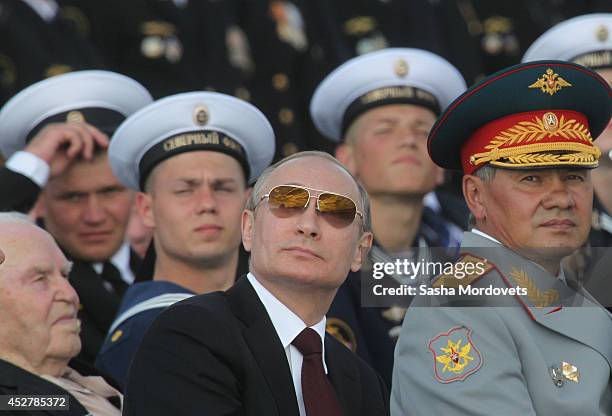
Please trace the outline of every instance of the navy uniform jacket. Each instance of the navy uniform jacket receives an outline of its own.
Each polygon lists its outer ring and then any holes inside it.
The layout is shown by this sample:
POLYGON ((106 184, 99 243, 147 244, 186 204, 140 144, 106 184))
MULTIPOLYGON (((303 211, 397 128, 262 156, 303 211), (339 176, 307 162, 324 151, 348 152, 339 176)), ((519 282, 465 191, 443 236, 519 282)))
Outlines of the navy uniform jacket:
POLYGON ((0 0, 0 7, 0 69, 0 105, 19 91, 31 84, 54 75, 77 70, 99 68, 104 65, 100 55, 86 38, 85 29, 69 7, 64 7, 62 0, 58 1, 60 7, 55 18, 48 22, 44 21, 25 1, 7 0, 0 0))
MULTIPOLYGON (((247 279, 242 278, 228 291, 199 295, 173 305, 159 315, 145 336, 130 368, 124 404, 124 415, 167 415, 184 416, 189 415, 226 416, 300 416, 290 369, 285 352, 267 311, 247 279)), ((325 351, 328 376, 346 416, 388 415, 388 396, 383 382, 371 368, 332 337, 325 336, 325 351)))
POLYGON ((89 39, 103 54, 110 68, 138 80, 157 98, 181 92, 200 90, 211 90, 245 97, 243 79, 246 74, 240 58, 232 60, 234 47, 242 54, 240 34, 236 40, 231 29, 235 24, 233 2, 229 0, 193 0, 185 2, 184 7, 178 6, 171 0, 109 0, 104 2, 72 0, 63 0, 68 2, 85 17, 90 30, 89 39))
MULTIPOLYGON (((327 331, 337 338, 379 372, 389 387, 391 386, 393 363, 393 354, 401 325, 409 300, 405 304, 380 307, 363 307, 362 294, 362 279, 372 280, 372 252, 370 252, 367 263, 363 266, 361 271, 356 273, 351 272, 344 283, 337 292, 328 314, 327 331)), ((449 244, 443 244, 447 237, 444 231, 446 221, 428 210, 424 215, 422 224, 415 240, 414 246, 419 245, 419 241, 427 247, 444 247, 449 244)), ((458 246, 459 242, 452 242, 451 246, 458 246)), ((452 257, 452 250, 447 254, 452 257)))
POLYGON ((26 213, 30 211, 36 202, 41 189, 37 184, 27 177, 4 166, 0 166, 0 211, 16 211, 26 213))
POLYGON ((167 298, 159 298, 159 296, 176 294, 185 295, 195 295, 191 291, 170 281, 149 281, 136 283, 129 287, 118 310, 116 318, 122 317, 125 312, 140 305, 144 310, 124 320, 116 321, 111 325, 111 329, 106 337, 95 362, 96 367, 111 375, 124 389, 130 364, 147 330, 158 315, 169 306, 167 298), (156 306, 153 302, 144 303, 154 298, 160 299, 156 306))

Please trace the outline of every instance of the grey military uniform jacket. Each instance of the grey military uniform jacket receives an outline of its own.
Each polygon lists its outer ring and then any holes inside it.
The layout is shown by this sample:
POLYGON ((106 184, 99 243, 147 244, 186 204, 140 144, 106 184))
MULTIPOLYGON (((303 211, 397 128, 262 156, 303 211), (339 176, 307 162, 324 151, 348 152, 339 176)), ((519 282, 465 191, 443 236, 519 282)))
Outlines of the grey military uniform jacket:
POLYGON ((440 307, 422 307, 431 303, 431 297, 417 296, 406 315, 396 350, 391 401, 391 416, 444 415, 484 416, 489 415, 553 416, 574 415, 612 415, 612 315, 594 301, 590 295, 571 281, 564 282, 553 276, 538 265, 487 238, 468 232, 464 236, 462 252, 469 252, 471 263, 486 256, 488 264, 480 276, 468 278, 463 284, 471 282, 475 287, 522 288, 515 296, 489 297, 484 306, 457 307, 452 300, 440 307))

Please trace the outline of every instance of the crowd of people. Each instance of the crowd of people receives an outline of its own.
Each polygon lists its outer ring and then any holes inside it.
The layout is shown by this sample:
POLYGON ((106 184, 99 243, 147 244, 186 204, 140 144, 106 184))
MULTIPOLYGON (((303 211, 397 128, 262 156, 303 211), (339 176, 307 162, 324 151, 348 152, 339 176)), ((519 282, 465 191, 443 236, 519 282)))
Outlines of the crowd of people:
POLYGON ((517 2, 441 1, 186 1, 81 2, 66 0, 0 0, 0 99, 0 153, 5 162, 0 168, 0 391, 0 413, 83 415, 293 415, 298 416, 409 415, 612 415, 612 284, 608 276, 612 235, 612 12, 608 2, 528 1, 519 13, 517 2), (382 279, 374 275, 375 266, 419 261, 463 266, 416 278, 385 268, 382 279), (45 407, 45 401, 18 408, 13 399, 30 395, 67 397, 70 409, 45 407), (464 289, 510 290, 513 296, 465 296, 464 289), (392 292, 403 296, 372 296, 373 284, 392 292))

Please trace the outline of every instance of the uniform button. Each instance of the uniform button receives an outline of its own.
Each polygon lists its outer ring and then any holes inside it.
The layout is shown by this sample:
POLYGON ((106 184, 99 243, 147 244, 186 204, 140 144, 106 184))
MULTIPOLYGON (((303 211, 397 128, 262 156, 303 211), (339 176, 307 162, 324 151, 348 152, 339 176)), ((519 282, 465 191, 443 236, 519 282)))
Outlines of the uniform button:
POLYGON ((274 88, 278 91, 285 91, 288 89, 289 83, 289 79, 287 75, 283 73, 276 73, 272 78, 272 84, 274 88))
POLYGON ((284 144, 283 143, 282 150, 283 157, 286 157, 298 152, 299 150, 298 146, 294 143, 290 142, 288 142, 284 144))
POLYGON ((283 108, 278 112, 278 117, 280 122, 285 125, 289 125, 293 123, 294 121, 294 114, 292 110, 288 108, 283 108))
POLYGON ((247 88, 243 87, 237 87, 235 91, 235 96, 245 101, 249 101, 251 100, 251 96, 250 92, 247 88))

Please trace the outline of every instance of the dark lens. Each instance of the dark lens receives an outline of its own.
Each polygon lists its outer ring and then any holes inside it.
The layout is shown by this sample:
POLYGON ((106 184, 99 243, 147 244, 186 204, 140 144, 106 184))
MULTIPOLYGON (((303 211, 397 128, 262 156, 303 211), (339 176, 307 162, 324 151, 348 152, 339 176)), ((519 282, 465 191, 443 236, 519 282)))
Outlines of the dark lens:
POLYGON ((337 228, 346 227, 352 223, 356 214, 356 207, 353 201, 347 197, 340 195, 329 193, 323 193, 319 195, 319 210, 321 215, 333 226, 337 228))
POLYGON ((270 210, 276 215, 280 217, 287 217, 302 211, 309 201, 309 195, 307 190, 293 186, 286 185, 282 185, 274 188, 270 191, 268 199, 270 210))

